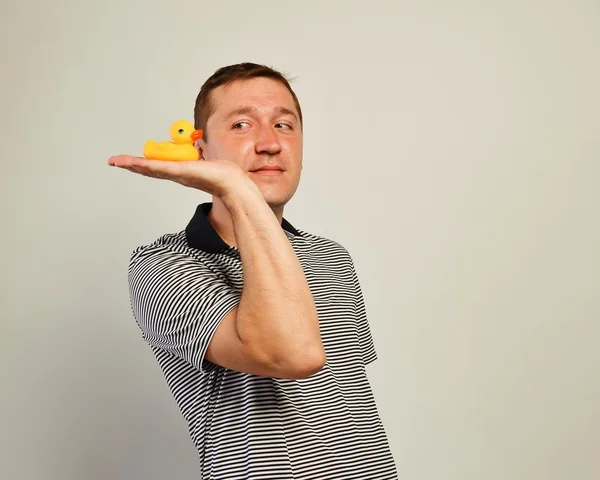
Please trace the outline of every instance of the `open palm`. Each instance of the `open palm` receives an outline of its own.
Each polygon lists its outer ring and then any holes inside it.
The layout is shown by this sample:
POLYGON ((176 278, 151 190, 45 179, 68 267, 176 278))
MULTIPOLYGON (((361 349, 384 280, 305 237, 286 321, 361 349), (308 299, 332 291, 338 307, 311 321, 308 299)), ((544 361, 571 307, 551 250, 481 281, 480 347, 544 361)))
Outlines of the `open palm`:
POLYGON ((155 160, 149 160, 145 158, 127 155, 112 156, 108 161, 109 165, 125 169, 129 171, 149 177, 170 180, 188 187, 195 188, 218 197, 224 196, 237 184, 249 180, 240 166, 231 161, 223 160, 199 160, 178 162, 155 160))

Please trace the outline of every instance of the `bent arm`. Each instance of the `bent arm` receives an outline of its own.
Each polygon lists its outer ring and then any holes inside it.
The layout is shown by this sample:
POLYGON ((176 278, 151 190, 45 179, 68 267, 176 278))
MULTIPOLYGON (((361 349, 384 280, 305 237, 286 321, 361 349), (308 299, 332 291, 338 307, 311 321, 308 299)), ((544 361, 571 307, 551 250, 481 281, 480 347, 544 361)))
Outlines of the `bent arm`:
POLYGON ((243 188, 222 200, 232 216, 237 245, 242 263, 244 285, 239 306, 225 318, 215 333, 207 351, 207 359, 231 369, 268 376, 284 378, 304 378, 321 369, 325 362, 325 353, 321 340, 317 312, 305 275, 297 257, 287 237, 273 212, 258 190, 243 188))

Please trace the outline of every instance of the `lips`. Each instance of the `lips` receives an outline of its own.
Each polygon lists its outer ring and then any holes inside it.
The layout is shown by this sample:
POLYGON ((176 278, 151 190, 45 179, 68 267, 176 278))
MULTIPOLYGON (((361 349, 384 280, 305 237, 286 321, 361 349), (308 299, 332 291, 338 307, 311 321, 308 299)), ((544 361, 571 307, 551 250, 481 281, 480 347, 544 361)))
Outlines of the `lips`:
POLYGON ((283 171, 283 169, 281 167, 277 166, 266 166, 262 167, 258 168, 260 169, 253 170, 253 172, 266 171, 283 171))

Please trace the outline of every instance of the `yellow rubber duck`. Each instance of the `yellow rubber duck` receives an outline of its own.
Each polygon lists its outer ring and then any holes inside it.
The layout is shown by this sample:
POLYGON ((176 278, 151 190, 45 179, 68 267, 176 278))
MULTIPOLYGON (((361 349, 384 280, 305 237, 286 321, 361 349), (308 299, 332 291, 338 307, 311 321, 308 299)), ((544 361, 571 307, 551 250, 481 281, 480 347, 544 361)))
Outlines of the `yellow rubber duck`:
POLYGON ((200 159, 197 149, 193 146, 194 142, 202 137, 204 131, 194 129, 194 127, 188 120, 179 120, 172 124, 170 131, 170 136, 173 142, 157 142, 150 140, 147 141, 143 150, 143 154, 146 159, 173 161, 191 161, 200 159))

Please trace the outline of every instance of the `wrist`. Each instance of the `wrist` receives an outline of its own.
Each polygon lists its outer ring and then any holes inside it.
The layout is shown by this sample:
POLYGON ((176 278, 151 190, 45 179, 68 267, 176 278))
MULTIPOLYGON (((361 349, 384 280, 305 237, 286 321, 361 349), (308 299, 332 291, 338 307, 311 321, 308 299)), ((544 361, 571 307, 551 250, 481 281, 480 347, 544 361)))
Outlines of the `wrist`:
POLYGON ((241 207, 239 206, 247 205, 261 200, 264 204, 264 198, 259 189, 253 181, 247 177, 244 177, 229 186, 221 197, 223 203, 231 213, 241 207))

